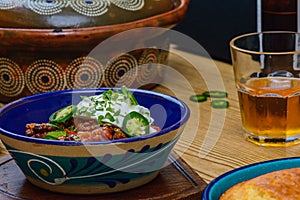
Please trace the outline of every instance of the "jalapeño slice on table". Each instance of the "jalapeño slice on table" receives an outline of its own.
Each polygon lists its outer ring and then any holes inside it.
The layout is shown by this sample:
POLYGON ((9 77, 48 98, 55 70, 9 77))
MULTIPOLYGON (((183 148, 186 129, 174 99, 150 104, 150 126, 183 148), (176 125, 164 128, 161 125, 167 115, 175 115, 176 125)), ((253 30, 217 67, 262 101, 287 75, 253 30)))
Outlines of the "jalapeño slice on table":
POLYGON ((190 98, 191 101, 198 102, 205 102, 207 100, 207 96, 200 94, 195 94, 197 95, 192 95, 190 98))
POLYGON ((138 136, 145 134, 148 134, 150 131, 150 127, 148 119, 146 118, 141 114, 135 111, 132 111, 124 117, 122 128, 122 129, 127 135, 131 137, 138 136))
POLYGON ((225 98, 229 95, 228 94, 227 92, 219 91, 206 91, 203 93, 201 94, 207 97, 216 98, 225 98))
POLYGON ((229 102, 225 100, 214 100, 211 102, 211 106, 214 108, 228 108, 229 106, 229 102))
POLYGON ((49 117, 49 121, 52 123, 60 123, 64 122, 70 118, 71 118, 76 109, 76 106, 72 105, 70 105, 68 106, 63 108, 55 112, 49 117))

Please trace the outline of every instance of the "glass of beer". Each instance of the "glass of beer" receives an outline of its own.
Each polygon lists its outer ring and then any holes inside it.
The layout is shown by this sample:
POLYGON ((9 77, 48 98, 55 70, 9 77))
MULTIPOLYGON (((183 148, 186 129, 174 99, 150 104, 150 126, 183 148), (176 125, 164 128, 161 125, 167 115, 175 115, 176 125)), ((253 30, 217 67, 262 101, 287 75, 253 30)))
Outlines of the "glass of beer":
POLYGON ((253 33, 238 36, 230 41, 230 46, 236 86, 238 93, 242 123, 246 139, 256 144, 263 146, 285 146, 294 145, 300 143, 300 33, 281 31, 253 33))

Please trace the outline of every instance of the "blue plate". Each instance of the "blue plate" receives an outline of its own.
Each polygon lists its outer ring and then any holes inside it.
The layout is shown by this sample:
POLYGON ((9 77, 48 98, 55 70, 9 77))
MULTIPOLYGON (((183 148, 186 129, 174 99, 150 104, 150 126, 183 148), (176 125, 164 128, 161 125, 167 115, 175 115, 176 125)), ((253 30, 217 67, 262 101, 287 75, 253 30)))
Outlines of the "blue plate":
POLYGON ((248 180, 267 173, 279 170, 293 168, 300 167, 300 157, 295 157, 293 158, 286 158, 262 162, 249 165, 230 171, 220 176, 212 181, 205 189, 202 196, 202 200, 218 200, 223 193, 228 189, 234 185, 241 182, 248 180))

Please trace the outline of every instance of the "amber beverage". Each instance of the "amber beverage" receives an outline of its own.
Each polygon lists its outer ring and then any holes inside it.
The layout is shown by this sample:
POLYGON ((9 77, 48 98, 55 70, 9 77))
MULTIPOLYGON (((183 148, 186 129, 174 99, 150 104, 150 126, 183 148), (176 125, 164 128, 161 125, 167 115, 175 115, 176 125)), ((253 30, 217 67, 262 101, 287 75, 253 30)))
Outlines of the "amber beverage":
POLYGON ((272 142, 279 145, 289 140, 293 141, 297 137, 300 135, 300 125, 299 121, 300 111, 300 79, 288 78, 282 78, 270 77, 268 78, 260 78, 250 79, 246 84, 240 85, 240 89, 238 91, 242 120, 243 126, 245 130, 253 140, 261 145, 264 143, 272 142))
POLYGON ((287 146, 300 144, 300 38, 300 33, 287 31, 272 31, 270 32, 259 32, 246 34, 235 37, 230 42, 230 46, 235 82, 239 99, 242 127, 246 139, 251 142, 261 146, 287 146))

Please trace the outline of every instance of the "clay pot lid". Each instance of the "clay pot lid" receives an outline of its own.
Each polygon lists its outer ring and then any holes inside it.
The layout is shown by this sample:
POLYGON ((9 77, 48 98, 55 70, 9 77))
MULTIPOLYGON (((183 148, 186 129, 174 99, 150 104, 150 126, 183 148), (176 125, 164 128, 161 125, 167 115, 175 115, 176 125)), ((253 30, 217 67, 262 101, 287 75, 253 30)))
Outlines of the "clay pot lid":
POLYGON ((181 0, 6 0, 0 2, 0 27, 5 28, 30 28, 34 29, 77 28, 103 26, 127 23, 168 12, 176 8, 181 0))

